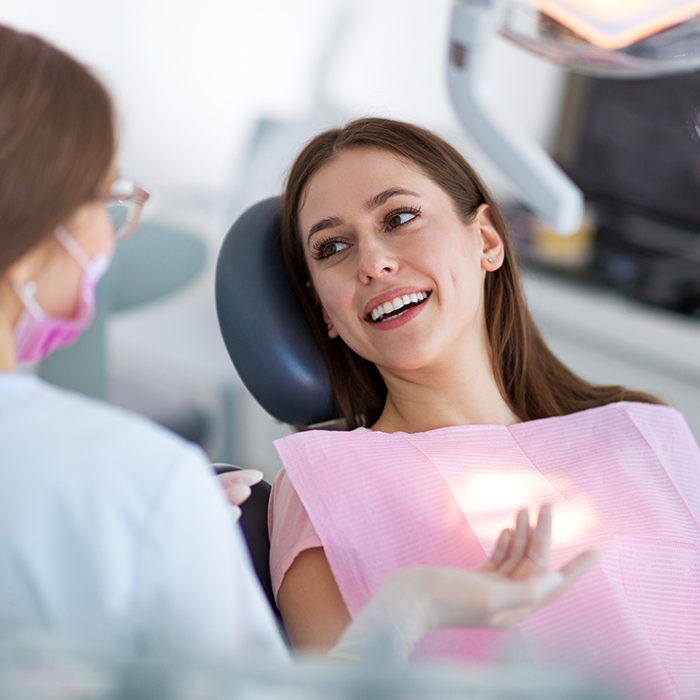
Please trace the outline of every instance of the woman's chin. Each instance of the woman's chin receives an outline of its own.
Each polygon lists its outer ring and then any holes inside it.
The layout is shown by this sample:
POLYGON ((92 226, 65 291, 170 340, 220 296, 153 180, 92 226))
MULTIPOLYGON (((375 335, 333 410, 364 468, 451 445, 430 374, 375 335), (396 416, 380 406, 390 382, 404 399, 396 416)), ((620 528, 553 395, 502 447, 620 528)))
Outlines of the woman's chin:
POLYGON ((385 357, 376 363, 381 372, 383 370, 394 373, 399 373, 429 371, 439 365, 433 354, 412 352, 408 354, 404 353, 390 357, 385 357))

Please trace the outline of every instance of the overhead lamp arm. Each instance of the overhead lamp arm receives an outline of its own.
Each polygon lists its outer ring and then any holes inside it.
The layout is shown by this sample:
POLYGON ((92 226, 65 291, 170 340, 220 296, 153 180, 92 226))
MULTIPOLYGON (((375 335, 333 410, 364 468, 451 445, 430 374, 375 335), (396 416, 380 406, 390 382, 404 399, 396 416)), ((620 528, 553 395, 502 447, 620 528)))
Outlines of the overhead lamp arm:
POLYGON ((498 121, 497 117, 489 110, 485 97, 486 58, 488 45, 497 32, 498 16, 498 3, 493 0, 459 0, 453 5, 448 66, 448 79, 451 98, 462 124, 475 141, 509 179, 529 206, 554 230, 563 235, 571 234, 579 228, 583 217, 584 197, 579 189, 552 160, 541 146, 523 134, 518 134, 498 121))

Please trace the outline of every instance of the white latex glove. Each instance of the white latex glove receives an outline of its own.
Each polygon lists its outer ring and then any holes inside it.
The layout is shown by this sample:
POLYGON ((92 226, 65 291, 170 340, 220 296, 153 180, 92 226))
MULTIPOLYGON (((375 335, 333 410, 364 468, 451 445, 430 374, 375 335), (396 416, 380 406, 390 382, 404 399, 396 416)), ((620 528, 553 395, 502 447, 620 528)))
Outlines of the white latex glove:
MULTIPOLYGON (((241 470, 232 471, 217 475, 218 480, 225 492, 230 504, 230 508, 233 519, 237 521, 241 516, 241 512, 240 505, 251 496, 251 487, 261 481, 264 475, 261 471, 252 469, 253 470, 239 469, 241 470)), ((222 466, 230 466, 232 465, 214 464, 213 467, 222 466)))
POLYGON ((558 571, 548 571, 552 516, 550 505, 545 505, 541 510, 536 528, 530 528, 527 511, 518 512, 515 531, 503 530, 493 555, 480 570, 468 571, 435 567, 413 568, 401 570, 388 577, 372 599, 352 622, 330 654, 333 658, 356 661, 366 658, 368 649, 384 652, 394 662, 405 663, 414 646, 427 631, 442 627, 481 627, 510 628, 537 609, 553 601, 599 560, 602 553, 595 550, 587 551, 576 557, 558 571))

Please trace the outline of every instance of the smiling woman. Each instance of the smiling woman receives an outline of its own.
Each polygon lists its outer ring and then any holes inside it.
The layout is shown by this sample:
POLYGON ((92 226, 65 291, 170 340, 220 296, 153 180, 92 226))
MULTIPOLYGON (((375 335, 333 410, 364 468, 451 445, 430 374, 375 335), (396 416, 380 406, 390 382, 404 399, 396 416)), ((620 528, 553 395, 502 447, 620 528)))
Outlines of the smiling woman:
MULTIPOLYGON (((624 399, 657 403, 655 398, 617 386, 605 387, 591 385, 569 371, 547 348, 529 314, 521 290, 515 254, 506 221, 497 203, 471 166, 448 144, 428 131, 410 124, 380 119, 360 119, 341 129, 323 132, 306 146, 290 171, 284 196, 283 221, 283 252, 290 277, 326 361, 339 410, 350 428, 375 425, 386 408, 387 386, 375 363, 354 350, 345 338, 337 343, 332 330, 329 336, 327 312, 316 285, 325 283, 332 268, 362 264, 372 259, 351 251, 353 236, 362 237, 370 225, 382 234, 376 237, 377 244, 416 238, 411 230, 423 231, 421 249, 415 253, 427 262, 443 256, 441 265, 454 266, 465 248, 472 245, 470 275, 480 275, 479 290, 458 299, 460 306, 476 296, 483 301, 484 346, 489 362, 488 370, 501 396, 519 420, 531 420, 570 413, 624 399), (444 237, 444 226, 448 224, 451 238, 444 237)), ((386 273, 364 287, 373 290, 366 300, 371 303, 377 287, 392 295, 393 283, 385 284, 386 273)), ((375 254, 373 238, 364 236, 369 255, 375 254)), ((379 294, 376 304, 394 301, 379 294)), ((460 271, 457 284, 466 284, 460 271)), ((408 293, 431 291, 420 287, 408 293)))
MULTIPOLYGON (((696 601, 700 593, 700 452, 680 414, 647 395, 617 386, 594 386, 572 373, 548 350, 526 308, 507 224, 496 202, 464 159, 444 141, 417 126, 381 119, 362 119, 319 135, 302 150, 289 174, 283 205, 283 251, 288 272, 329 370, 336 404, 351 431, 306 431, 276 442, 284 467, 273 487, 270 516, 273 589, 292 641, 300 648, 328 648, 387 576, 405 566, 438 564, 462 569, 480 566, 493 546, 504 517, 516 504, 532 508, 547 502, 554 503, 553 558, 559 566, 580 548, 603 548, 606 557, 574 592, 522 622, 518 630, 539 660, 577 665, 584 671, 611 678, 639 698, 686 698, 700 686, 700 618, 696 601)), ((506 633, 470 630, 433 632, 417 651, 417 657, 483 662, 496 658, 506 633)))

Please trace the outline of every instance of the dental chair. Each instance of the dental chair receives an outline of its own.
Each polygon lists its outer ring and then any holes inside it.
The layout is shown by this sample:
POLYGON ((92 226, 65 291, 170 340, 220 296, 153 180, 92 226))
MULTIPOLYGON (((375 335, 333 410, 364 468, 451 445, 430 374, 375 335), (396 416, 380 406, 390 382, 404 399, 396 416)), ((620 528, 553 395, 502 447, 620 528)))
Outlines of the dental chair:
MULTIPOLYGON (((300 427, 327 422, 337 418, 329 376, 304 314, 285 271, 280 244, 280 199, 273 197, 253 205, 236 220, 225 237, 217 260, 215 294, 219 325, 227 350, 242 381, 253 396, 268 413, 281 422, 300 427)), ((267 507, 270 491, 270 485, 263 482, 252 487, 253 495, 242 506, 241 523, 258 576, 275 611, 277 611, 271 589, 269 565, 269 541, 267 529, 267 507)))
POLYGON ((309 326, 285 271, 281 252, 279 198, 273 197, 257 203, 244 212, 231 227, 222 244, 217 263, 215 289, 218 319, 225 345, 240 377, 249 391, 266 411, 281 422, 300 427, 329 421, 337 417, 328 373, 309 326))

